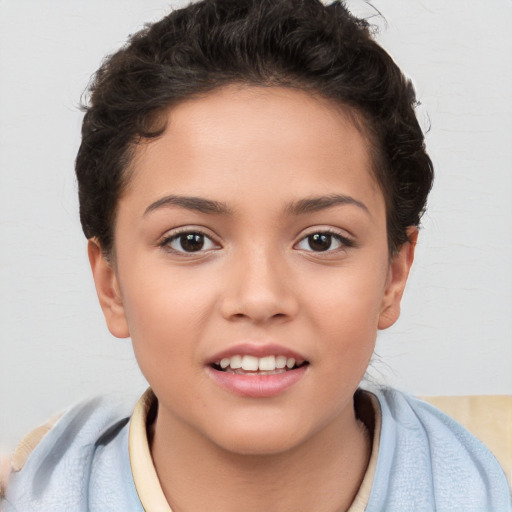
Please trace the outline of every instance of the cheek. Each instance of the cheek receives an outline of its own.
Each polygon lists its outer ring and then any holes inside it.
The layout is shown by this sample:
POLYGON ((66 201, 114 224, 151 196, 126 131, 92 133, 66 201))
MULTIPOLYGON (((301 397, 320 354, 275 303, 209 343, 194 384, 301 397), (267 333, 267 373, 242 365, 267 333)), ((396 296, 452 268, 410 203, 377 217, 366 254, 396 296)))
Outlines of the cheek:
POLYGON ((178 337, 196 326, 208 312, 215 300, 216 288, 213 280, 190 268, 173 269, 170 265, 148 262, 148 265, 139 265, 140 270, 134 269, 124 273, 132 276, 123 281, 125 285, 122 291, 123 301, 132 338, 137 337, 148 331, 157 332, 161 329, 169 336, 172 327, 172 336, 178 337), (137 277, 137 273, 143 275, 137 277))
POLYGON ((129 284, 123 292, 125 312, 135 353, 140 367, 146 377, 164 372, 165 368, 175 367, 178 374, 183 366, 176 361, 194 363, 197 358, 197 349, 200 342, 203 325, 216 302, 214 291, 204 287, 200 288, 189 279, 183 279, 178 275, 166 277, 166 273, 156 271, 150 272, 158 277, 153 280, 150 275, 146 275, 144 286, 136 286, 135 282, 129 284))
POLYGON ((351 274, 345 269, 339 269, 328 279, 317 279, 311 292, 309 314, 319 336, 317 340, 317 354, 329 367, 333 379, 350 378, 357 385, 365 371, 374 349, 381 306, 384 293, 386 274, 384 269, 371 272, 367 268, 367 272, 355 272, 351 274))
POLYGON ((303 289, 308 288, 308 300, 315 317, 322 321, 325 326, 330 326, 334 331, 338 329, 342 332, 348 328, 358 329, 377 328, 377 323, 384 295, 387 275, 386 267, 381 265, 374 261, 372 266, 365 266, 361 269, 353 268, 340 268, 308 280, 303 289))

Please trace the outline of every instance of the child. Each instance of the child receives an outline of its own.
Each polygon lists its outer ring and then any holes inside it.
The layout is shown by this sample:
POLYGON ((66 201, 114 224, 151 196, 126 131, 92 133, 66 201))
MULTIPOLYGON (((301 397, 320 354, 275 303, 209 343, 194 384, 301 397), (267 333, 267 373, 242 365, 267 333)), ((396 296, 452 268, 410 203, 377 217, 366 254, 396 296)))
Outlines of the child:
POLYGON ((505 478, 493 456, 464 429, 430 406, 388 388, 372 394, 358 389, 372 354, 378 329, 384 329, 396 322, 433 173, 414 112, 414 90, 388 55, 373 41, 366 23, 351 16, 340 2, 325 6, 317 0, 204 0, 172 14, 131 38, 128 45, 107 59, 96 75, 83 125, 82 142, 76 161, 81 217, 97 292, 110 331, 117 337, 131 337, 138 362, 151 387, 131 412, 122 405, 100 398, 72 408, 45 435, 9 482, 5 511, 120 511, 322 511, 510 510, 510 497, 505 478))

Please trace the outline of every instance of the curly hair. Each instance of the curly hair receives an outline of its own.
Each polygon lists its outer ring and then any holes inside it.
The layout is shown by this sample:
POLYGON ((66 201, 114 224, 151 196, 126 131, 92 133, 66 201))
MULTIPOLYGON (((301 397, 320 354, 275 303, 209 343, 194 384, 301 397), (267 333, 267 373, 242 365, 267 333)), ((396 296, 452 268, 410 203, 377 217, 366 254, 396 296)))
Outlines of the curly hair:
POLYGON ((203 0, 175 11, 132 36, 124 47, 106 58, 91 82, 89 103, 83 120, 81 144, 76 161, 82 227, 87 238, 96 237, 105 253, 109 255, 113 246, 113 230, 118 200, 129 179, 129 166, 135 145, 143 139, 158 137, 165 129, 160 114, 181 101, 233 83, 270 87, 275 86, 296 88, 322 96, 348 109, 360 123, 370 143, 374 175, 382 190, 386 204, 388 246, 392 252, 407 241, 407 227, 419 225, 433 180, 433 166, 424 146, 424 137, 415 115, 416 98, 413 86, 386 52, 373 39, 371 27, 366 21, 353 16, 343 2, 337 1, 325 6, 320 0, 203 0))

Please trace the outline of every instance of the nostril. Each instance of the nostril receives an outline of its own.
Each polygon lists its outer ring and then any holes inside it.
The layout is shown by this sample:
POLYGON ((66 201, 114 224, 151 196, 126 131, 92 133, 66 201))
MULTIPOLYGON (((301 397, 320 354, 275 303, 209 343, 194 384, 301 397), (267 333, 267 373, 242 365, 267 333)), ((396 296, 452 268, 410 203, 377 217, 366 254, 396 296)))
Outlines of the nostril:
POLYGON ((271 280, 262 276, 254 277, 255 269, 251 267, 247 269, 247 275, 242 276, 233 287, 226 289, 219 302, 220 312, 224 318, 233 321, 250 321, 256 323, 262 323, 272 321, 286 321, 294 318, 298 311, 298 303, 297 298, 289 286, 289 282, 285 287, 282 283, 284 276, 277 276, 271 280))

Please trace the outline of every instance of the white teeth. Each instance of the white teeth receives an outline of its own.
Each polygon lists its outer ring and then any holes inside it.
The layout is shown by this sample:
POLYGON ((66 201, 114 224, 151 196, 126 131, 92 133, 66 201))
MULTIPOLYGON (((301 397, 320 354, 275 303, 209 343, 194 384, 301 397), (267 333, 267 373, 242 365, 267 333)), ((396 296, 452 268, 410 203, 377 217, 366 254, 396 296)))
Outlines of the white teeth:
POLYGON ((259 364, 258 366, 259 370, 263 370, 272 371, 276 369, 276 363, 275 365, 276 360, 275 356, 271 355, 272 356, 267 356, 259 359, 259 364))
MULTIPOLYGON (((282 355, 270 355, 259 358, 251 355, 235 355, 229 358, 224 358, 217 362, 217 365, 222 369, 227 371, 232 370, 240 370, 235 373, 251 372, 272 372, 285 369, 292 369, 298 362, 293 358, 288 358, 282 355)), ((299 362, 299 366, 303 362, 299 362)))
POLYGON ((285 356, 280 355, 276 357, 276 368, 280 369, 285 368, 287 360, 286 356, 285 356))
POLYGON ((230 358, 230 361, 229 366, 233 369, 237 369, 242 367, 242 357, 239 355, 235 355, 230 358))
POLYGON ((293 358, 288 358, 286 364, 287 367, 291 369, 295 364, 295 359, 293 358))
POLYGON ((253 356, 248 355, 244 355, 242 359, 242 369, 248 371, 256 371, 258 370, 259 362, 258 358, 253 356))
POLYGON ((253 377, 260 375, 275 375, 288 372, 284 369, 277 369, 270 371, 247 372, 241 369, 232 370, 231 368, 228 368, 224 371, 227 373, 237 374, 246 376, 253 377))

